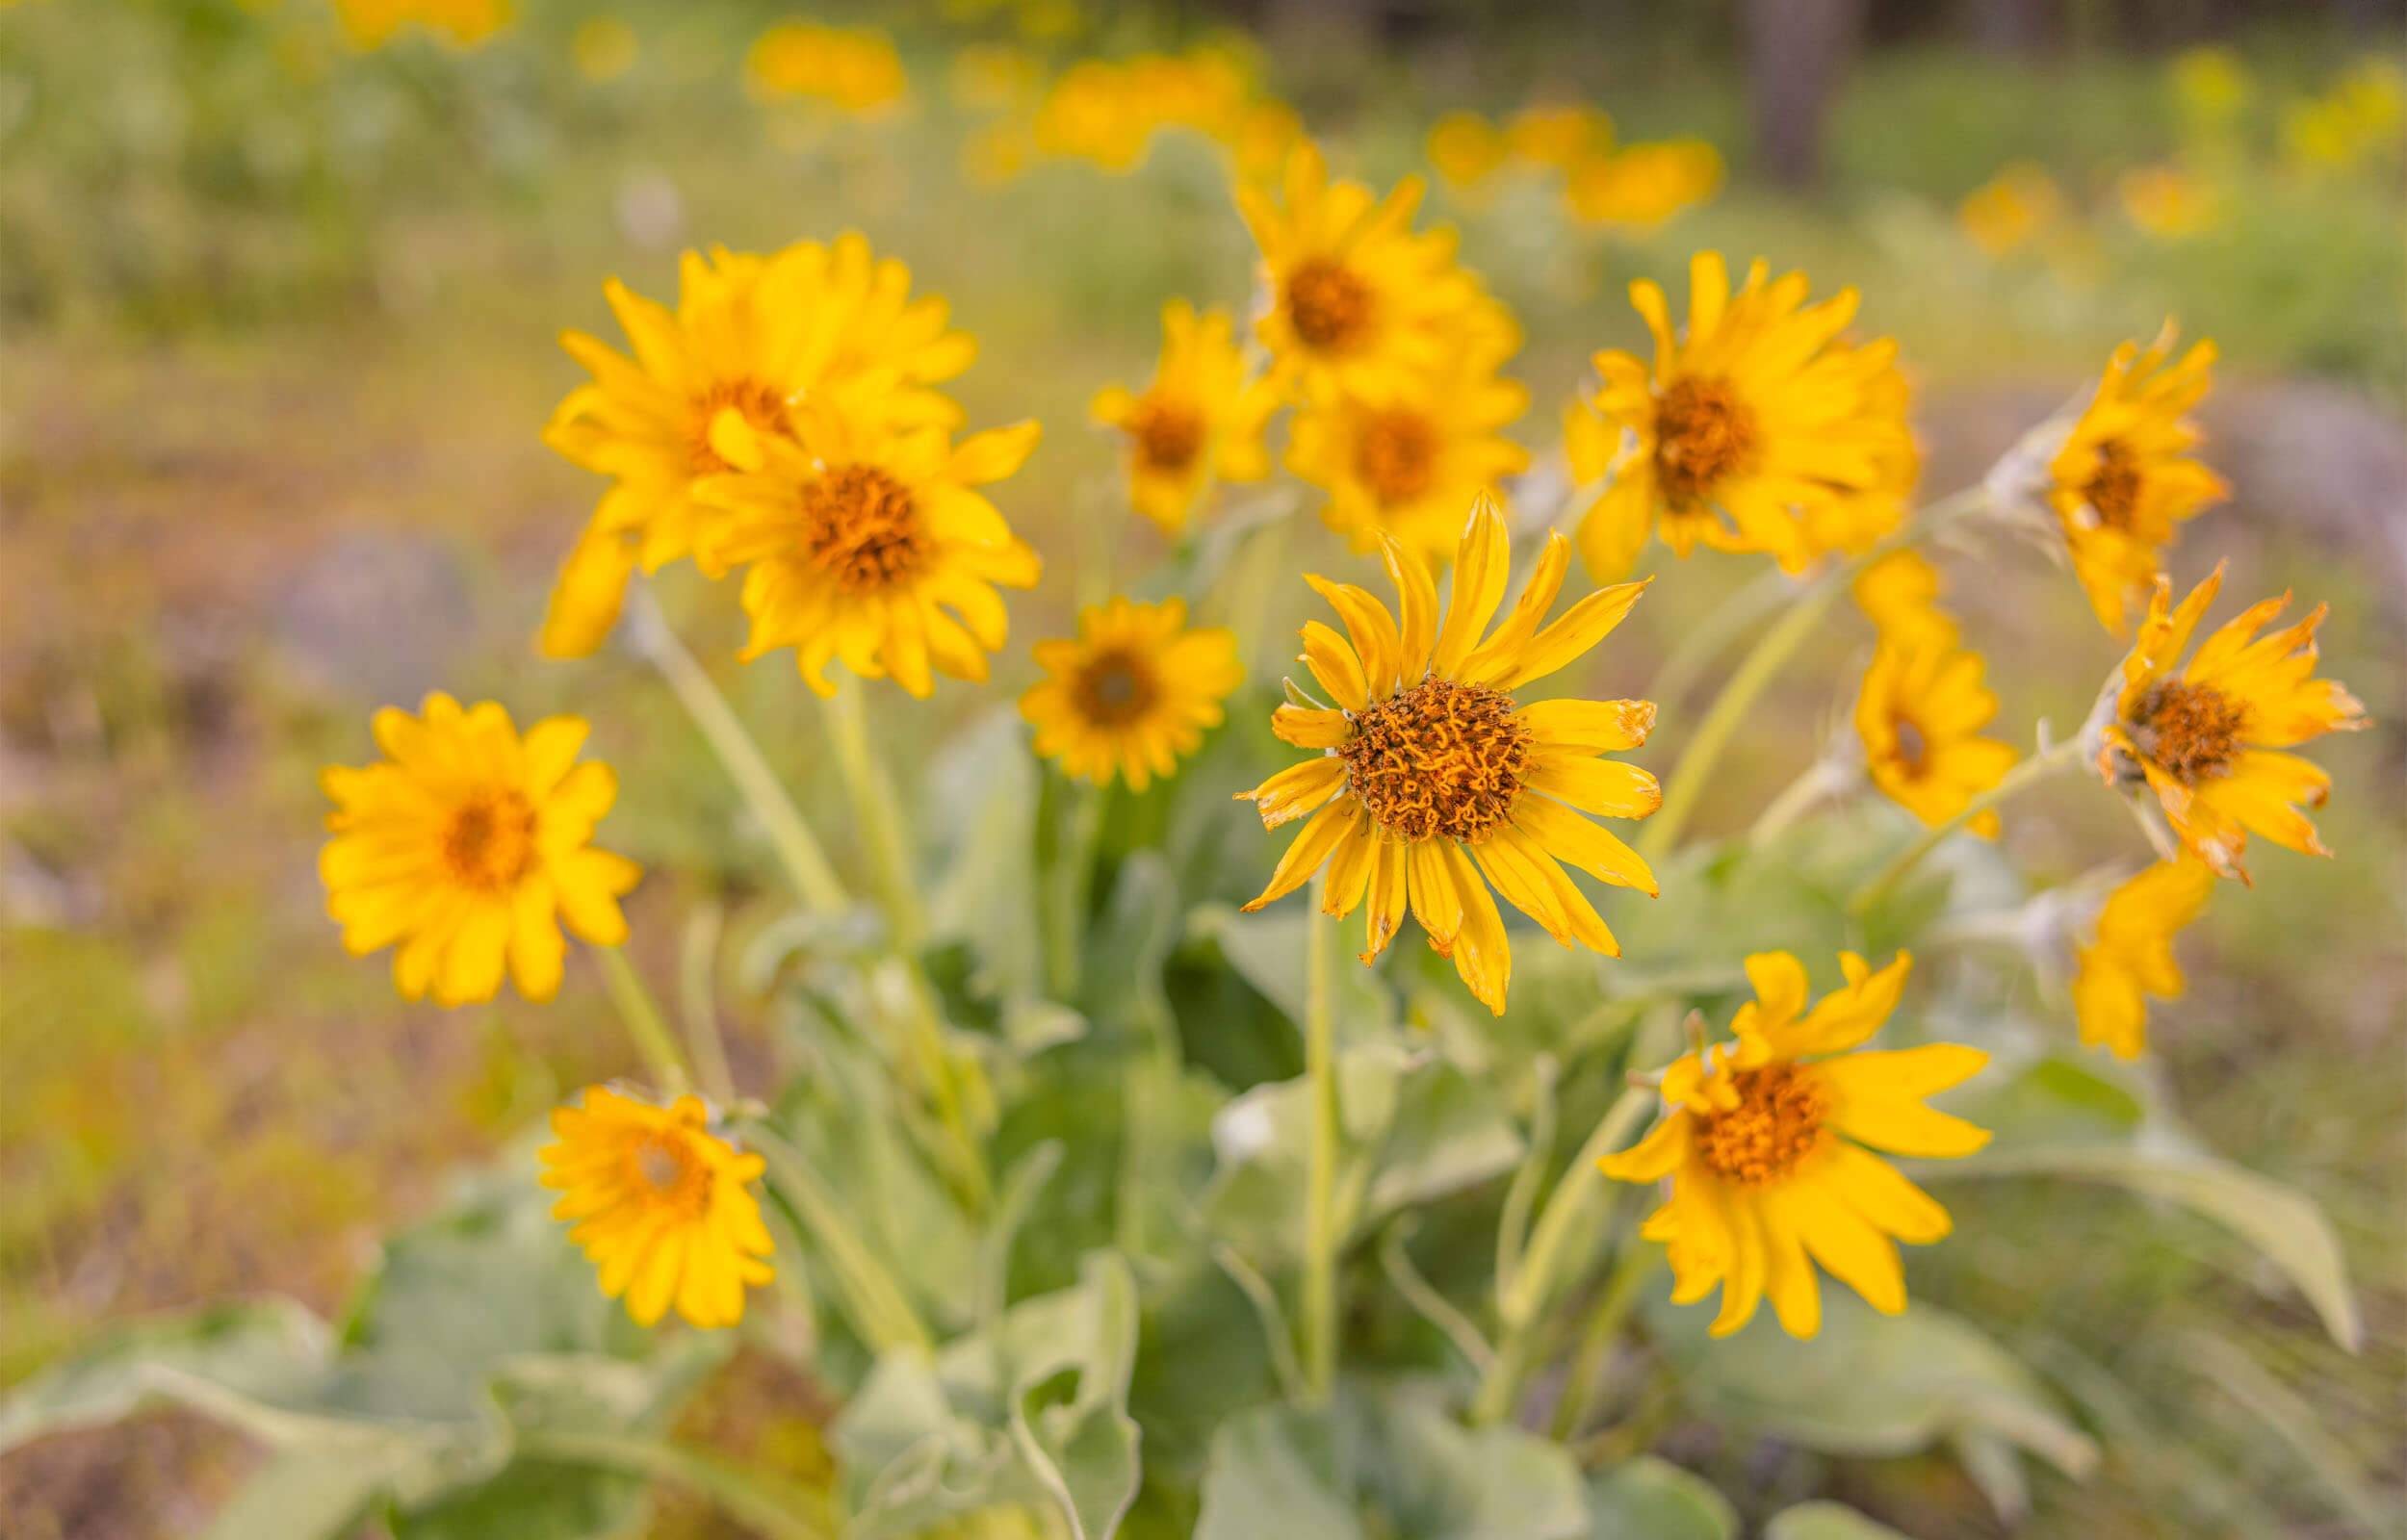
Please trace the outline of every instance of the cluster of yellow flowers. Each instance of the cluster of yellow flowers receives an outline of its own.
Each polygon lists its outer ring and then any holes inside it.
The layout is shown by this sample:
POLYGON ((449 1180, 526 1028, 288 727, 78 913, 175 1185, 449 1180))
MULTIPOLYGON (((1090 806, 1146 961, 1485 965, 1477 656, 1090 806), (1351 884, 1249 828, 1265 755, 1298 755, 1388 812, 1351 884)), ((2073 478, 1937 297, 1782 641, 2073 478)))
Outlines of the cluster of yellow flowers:
POLYGON ((1074 63, 1048 83, 1039 59, 1017 48, 988 45, 965 49, 955 59, 953 90, 956 102, 971 112, 998 115, 969 139, 964 155, 973 179, 991 183, 1010 180, 1043 157, 1077 159, 1113 174, 1126 174, 1143 165, 1160 135, 1181 129, 1220 146, 1241 176, 1253 177, 1276 167, 1302 134, 1301 121, 1291 107, 1265 93, 1252 57, 1235 43, 1202 43, 1178 54, 1148 53, 1124 60, 1087 59, 1074 63))
POLYGON ((1501 126, 1473 112, 1450 112, 1434 124, 1426 138, 1425 158, 1459 198, 1483 199, 1502 173, 1560 174, 1563 208, 1576 222, 1639 234, 1651 233, 1681 212, 1709 200, 1721 185, 1725 169, 1720 152, 1707 141, 1692 139, 1618 144, 1611 116, 1593 107, 1539 105, 1526 108, 1501 126))
MULTIPOLYGON (((1572 463, 1600 492, 1545 539, 1510 608, 1511 531, 1495 485, 1525 458, 1492 435, 1522 398, 1495 374, 1518 331, 1442 232, 1412 229, 1417 192, 1334 180, 1310 145, 1296 150, 1279 186, 1237 193, 1261 250, 1257 363, 1225 313, 1171 304, 1161 369, 1146 391, 1106 390, 1094 412, 1126 435, 1131 504, 1169 535, 1183 532, 1213 484, 1266 475, 1265 424, 1292 405, 1288 466, 1330 491, 1329 522, 1385 563, 1395 607, 1352 582, 1306 577, 1340 626, 1310 622, 1272 732, 1309 757, 1245 791, 1267 828, 1301 823, 1251 909, 1306 886, 1330 916, 1363 911, 1366 966, 1411 917, 1477 1000, 1506 1012, 1513 961, 1499 896, 1561 944, 1615 957, 1619 943, 1566 866, 1609 886, 1657 891, 1648 858, 1593 819, 1678 821, 1653 773, 1613 757, 1644 747, 1658 716, 1652 701, 1530 695, 1611 635, 1651 582, 1621 580, 1647 540, 1759 554, 1851 590, 1878 634, 1854 718, 1869 781, 1928 826, 1890 877, 1953 830, 1995 833, 1997 803, 2041 769, 2083 759, 2161 808, 2166 858, 2106 900, 2073 990, 2083 1038, 2138 1052, 2148 998, 2179 991, 2170 937, 2240 863, 2248 834, 2310 853, 2328 779, 2291 748, 2365 719, 2347 691, 2314 675, 2320 611, 2261 638, 2284 602, 2253 605, 2182 661, 2221 574, 2173 606, 2161 561, 2178 526, 2224 491, 2191 453, 2213 350, 2124 347, 2078 415, 2042 426, 1976 495, 1908 515, 1918 467, 1894 342, 1852 340, 1853 291, 1809 304, 1807 279, 1754 264, 1736 288, 1718 253, 1695 257, 1684 324, 1651 281, 1631 286, 1654 356, 1599 352, 1600 388, 1566 418, 1572 463), (1916 542, 1968 508, 2045 519, 2109 632, 2147 603, 2133 650, 2082 738, 2025 759, 1982 732, 1998 707, 1916 542), (1592 580, 1557 616, 1577 548, 1592 580)), ((962 435, 965 413, 944 390, 975 351, 902 265, 851 235, 768 253, 687 253, 675 309, 607 284, 632 354, 574 331, 562 343, 591 376, 554 414, 547 442, 609 483, 564 567, 541 641, 556 656, 591 652, 613 626, 630 575, 689 556, 712 578, 741 570, 750 658, 790 646, 812 690, 832 695, 831 666, 926 697, 937 673, 980 681, 1007 637, 1002 590, 1033 584, 1040 559, 980 489, 1012 476, 1038 441, 1035 423, 962 435)), ((1746 960, 1757 998, 1657 1076, 1665 1116, 1607 1174, 1671 1187, 1643 1234, 1667 1244, 1681 1301, 1721 1288, 1717 1333, 1738 1329, 1767 1296, 1790 1332, 1817 1328, 1816 1262, 1886 1312, 1903 1306, 1896 1245, 1944 1236, 1947 1214, 1877 1155, 1966 1155, 1988 1136, 1922 1103, 1981 1067, 1963 1045, 1860 1052, 1898 1005, 1909 964, 1842 958, 1847 987, 1811 1006, 1804 965, 1776 952, 1746 960)), ((555 717, 519 735, 503 706, 429 697, 422 714, 378 713, 379 763, 327 769, 329 908, 355 954, 390 947, 401 993, 454 1005, 493 997, 506 974, 531 1000, 555 994, 570 929, 615 967, 635 867, 591 843, 616 790, 608 766, 577 762, 586 725, 555 717)), ((754 1185, 764 1167, 707 1103, 594 1088, 557 1114, 545 1174, 603 1284, 640 1319, 730 1324, 771 1270, 754 1185)), ((1022 706, 1038 750, 1072 777, 1142 788, 1175 776, 1242 681, 1236 637, 1191 624, 1182 600, 1090 606, 1074 637, 1040 642, 1022 706)))
POLYGON ((472 49, 479 46, 508 24, 512 13, 511 0, 334 0, 337 16, 349 40, 361 50, 379 48, 409 28, 422 29, 452 47, 472 49))
POLYGON ((909 99, 909 80, 890 37, 870 27, 844 28, 806 22, 786 22, 770 27, 756 39, 745 56, 745 74, 754 92, 764 99, 793 98, 816 103, 846 116, 870 120, 888 116, 901 109, 909 99))

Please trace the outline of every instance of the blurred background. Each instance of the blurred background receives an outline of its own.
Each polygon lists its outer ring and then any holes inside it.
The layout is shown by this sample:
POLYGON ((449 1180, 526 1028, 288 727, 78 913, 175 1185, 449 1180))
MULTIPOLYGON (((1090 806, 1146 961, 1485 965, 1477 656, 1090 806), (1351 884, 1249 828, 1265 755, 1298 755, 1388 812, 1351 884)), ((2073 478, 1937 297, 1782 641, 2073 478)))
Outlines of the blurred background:
MULTIPOLYGON (((587 714, 625 788, 607 834, 652 873, 633 906, 638 959, 659 979, 774 911, 774 886, 718 772, 650 675, 624 655, 534 667, 531 639, 552 574, 600 489, 538 442, 549 409, 582 375, 555 344, 563 325, 610 334, 603 277, 667 299, 685 245, 771 246, 857 227, 952 304, 982 354, 958 389, 975 425, 1041 417, 1046 446, 997 500, 1052 562, 1016 615, 999 684, 1027 681, 1026 641, 1065 630, 1085 558, 1130 578, 1161 550, 1121 500, 1116 440, 1085 424, 1092 392, 1150 372, 1164 298, 1247 307, 1254 251, 1228 192, 1307 132, 1356 175, 1430 174, 1429 210, 1523 320, 1534 408, 1513 432, 1543 456, 1593 350, 1643 337, 1623 291, 1710 246, 1863 290, 1862 328, 1901 339, 1934 495, 1963 484, 2164 317, 2222 345, 2207 453, 2238 492, 2184 534, 2177 582, 2231 556, 2230 605, 2288 586, 2335 605, 2324 653, 2380 725, 2316 749, 2337 779, 2325 863, 2270 850, 2185 942, 2192 997, 2158 1015, 2162 1075, 2208 1144, 2317 1197, 2339 1227, 2371 1327, 2361 1356, 2209 1263, 2198 1222, 2072 1189, 1968 1193, 1939 1269, 2014 1348, 2076 1393, 2107 1460, 2083 1485, 2045 1476, 2024 1534, 2392 1534, 2402 1518, 2407 1334, 2407 14, 2394 0, 1751 0, 1735 3, 976 0, 786 9, 720 0, 0 0, 0 1386, 25 1375, 98 1322, 238 1292, 281 1291, 330 1311, 359 1278, 375 1238, 575 1086, 631 1068, 588 973, 551 1007, 413 1008, 338 944, 315 873, 322 763, 366 759, 368 712, 434 688, 587 714)), ((12 1540, 132 1540, 194 1533, 252 1459, 235 1436, 166 1415, 0 1457, 0 1533, 12 1540)), ((1999 735, 2075 722, 2116 656, 2066 573, 2012 549, 1954 564, 1953 596, 2006 699, 1999 735)), ((1780 1490, 1834 1490, 1921 1536, 1997 1533, 1999 1521, 1949 1461, 1867 1462, 1836 1473, 1788 1451, 1718 1449, 1672 1412, 1662 1447, 1780 1490)), ((1803 764, 1850 694, 1865 639, 1850 630, 1766 712, 1707 828, 1737 829, 1803 764)), ((734 608, 686 571, 663 595, 798 784, 822 774, 801 685, 783 665, 734 671, 734 608)), ((1755 569, 1654 552, 1662 583, 1615 665, 1638 694, 1655 658, 1755 569)), ((760 1440, 816 1460, 811 1388, 757 1373, 713 1390, 694 1436, 760 1440)), ((2042 876, 2138 854, 2106 799, 2071 794, 2008 835, 2042 876)), ((946 684, 925 732, 999 698, 946 684)), ((733 1534, 671 1507, 658 1535, 733 1534)))

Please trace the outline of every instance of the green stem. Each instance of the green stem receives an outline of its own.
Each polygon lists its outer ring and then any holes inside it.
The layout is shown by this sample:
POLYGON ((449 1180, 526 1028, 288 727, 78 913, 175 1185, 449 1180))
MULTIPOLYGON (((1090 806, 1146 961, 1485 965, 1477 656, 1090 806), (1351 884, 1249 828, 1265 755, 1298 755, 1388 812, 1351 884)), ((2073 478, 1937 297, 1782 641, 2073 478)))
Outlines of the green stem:
POLYGON ((1307 1004, 1305 1027, 1306 1071, 1312 1116, 1307 1197, 1303 1296, 1304 1371, 1307 1389, 1314 1402, 1326 1402, 1334 1385, 1338 1310, 1336 1273, 1338 1248, 1335 1192, 1340 1147, 1339 1103, 1335 1058, 1332 943, 1337 923, 1321 911, 1321 881, 1315 880, 1307 930, 1307 1004))
POLYGON ((935 1341, 899 1284, 864 1240, 825 1184, 800 1151, 755 1119, 744 1126, 745 1144, 762 1155, 771 1186, 792 1208, 834 1273, 856 1329, 871 1349, 882 1351, 904 1347, 929 1348, 935 1341))
POLYGON ((912 866, 910 837, 892 785, 879 764, 869 737, 859 682, 847 676, 840 680, 835 693, 821 700, 846 790, 867 848, 894 948, 902 954, 915 953, 924 940, 926 924, 912 866))
POLYGON ((682 1054, 651 994, 620 946, 592 948, 598 956, 607 988, 630 1037, 661 1090, 672 1095, 684 1094, 691 1086, 682 1054))
POLYGON ((1064 807, 1046 896, 1048 913, 1045 929, 1048 981, 1055 1000, 1067 1003, 1076 1000, 1080 985, 1081 943, 1092 885, 1094 856, 1101 829, 1107 787, 1061 777, 1055 780, 1064 807))
POLYGON ((516 1452, 532 1459, 608 1471, 662 1481, 690 1491, 766 1540, 837 1540, 841 1522, 829 1496, 695 1450, 638 1435, 534 1429, 517 1434, 516 1452))
POLYGON ((1659 1260, 1660 1250, 1652 1243, 1625 1234, 1619 1258, 1583 1332, 1565 1389, 1552 1420, 1551 1436, 1558 1442, 1568 1442, 1588 1421, 1602 1387, 1608 1356, 1639 1296, 1639 1292, 1659 1260))
POLYGON ((681 950, 680 993, 687 1044, 704 1092, 722 1105, 733 1103, 736 1094, 733 1076, 718 1018, 714 975, 725 911, 713 899, 695 909, 685 929, 681 950))
POLYGON ((1848 774, 1826 757, 1817 760, 1762 810, 1747 834, 1747 843, 1758 846, 1773 840, 1789 828, 1816 803, 1844 789, 1848 783, 1848 774))
POLYGON ((1716 605, 1679 639, 1648 686, 1647 696, 1660 706, 1676 708, 1724 649, 1756 621, 1777 608, 1793 588, 1792 580, 1775 566, 1766 569, 1716 605))
POLYGON ((815 835, 749 733, 709 676, 678 639, 649 591, 637 584, 632 595, 632 644, 662 676, 714 753, 767 834, 774 851, 809 910, 822 913, 839 913, 850 907, 850 898, 815 835))
POLYGON ((1943 823, 1928 828, 1850 899, 1849 911, 1858 916, 1870 911, 1944 840, 1985 812, 2058 771, 2081 763, 2083 748, 2077 737, 2025 758, 1991 787, 1972 798, 1957 813, 1943 823))

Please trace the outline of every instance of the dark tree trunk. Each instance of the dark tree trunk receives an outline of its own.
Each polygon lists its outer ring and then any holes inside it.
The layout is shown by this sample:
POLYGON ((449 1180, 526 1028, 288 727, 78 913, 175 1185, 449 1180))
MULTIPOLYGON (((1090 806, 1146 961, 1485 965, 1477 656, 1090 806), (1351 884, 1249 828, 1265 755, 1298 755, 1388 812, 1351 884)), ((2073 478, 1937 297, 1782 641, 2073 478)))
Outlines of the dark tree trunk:
POLYGON ((1803 188, 1814 184, 1822 174, 1824 140, 1828 113, 1857 45, 1864 11, 1863 0, 1744 0, 1742 14, 1759 158, 1767 174, 1783 187, 1803 188))

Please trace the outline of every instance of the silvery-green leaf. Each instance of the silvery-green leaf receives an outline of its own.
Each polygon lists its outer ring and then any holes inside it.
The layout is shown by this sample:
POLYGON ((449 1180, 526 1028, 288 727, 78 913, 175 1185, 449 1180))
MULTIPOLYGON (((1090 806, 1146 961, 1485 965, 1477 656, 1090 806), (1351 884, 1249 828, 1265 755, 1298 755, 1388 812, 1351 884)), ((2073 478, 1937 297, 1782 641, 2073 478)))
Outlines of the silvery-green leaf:
POLYGON ((1738 1515, 1727 1500, 1700 1477, 1655 1456, 1642 1454, 1592 1476, 1587 1485, 1591 1540, 1734 1540, 1739 1531, 1738 1515))
POLYGON ((1773 1517, 1766 1526, 1763 1540, 1909 1540, 1902 1533, 1836 1502, 1819 1501, 1793 1506, 1773 1517))

